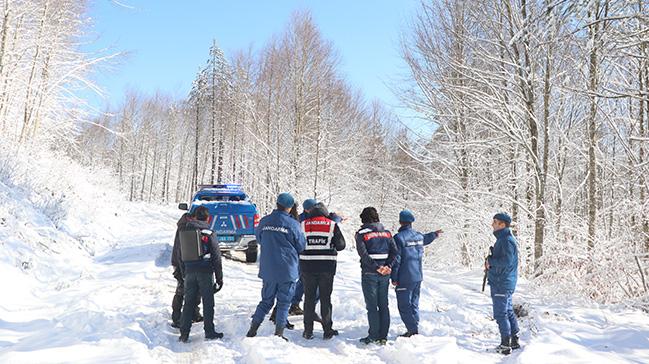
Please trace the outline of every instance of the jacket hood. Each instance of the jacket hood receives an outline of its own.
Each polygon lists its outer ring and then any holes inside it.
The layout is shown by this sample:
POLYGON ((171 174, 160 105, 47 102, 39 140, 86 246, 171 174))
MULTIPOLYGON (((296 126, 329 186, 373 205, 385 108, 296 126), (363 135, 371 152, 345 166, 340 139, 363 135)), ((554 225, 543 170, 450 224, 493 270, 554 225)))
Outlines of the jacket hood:
POLYGON ((193 220, 193 219, 187 222, 186 226, 190 228, 205 229, 209 229, 210 227, 208 223, 204 221, 197 220, 193 220))
POLYGON ((194 220, 190 217, 192 216, 188 213, 184 213, 180 218, 177 223, 177 225, 179 228, 187 224, 189 221, 194 220))

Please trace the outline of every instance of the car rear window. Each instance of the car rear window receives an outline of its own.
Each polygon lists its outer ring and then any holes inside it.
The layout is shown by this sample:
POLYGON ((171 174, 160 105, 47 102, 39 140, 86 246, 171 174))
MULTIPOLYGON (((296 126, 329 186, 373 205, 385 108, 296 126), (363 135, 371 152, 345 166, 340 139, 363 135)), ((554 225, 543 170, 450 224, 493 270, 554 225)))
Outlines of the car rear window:
POLYGON ((199 195, 197 199, 201 201, 241 201, 243 200, 243 196, 233 195, 220 195, 216 196, 204 195, 199 195))

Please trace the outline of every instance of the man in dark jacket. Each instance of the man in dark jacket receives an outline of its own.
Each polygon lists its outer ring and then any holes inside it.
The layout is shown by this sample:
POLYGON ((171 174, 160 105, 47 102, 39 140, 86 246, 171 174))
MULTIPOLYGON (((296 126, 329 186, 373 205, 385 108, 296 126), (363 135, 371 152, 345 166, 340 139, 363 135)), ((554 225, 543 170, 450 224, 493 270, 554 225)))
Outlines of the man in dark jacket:
POLYGON ((315 310, 316 300, 319 292, 321 321, 324 333, 322 338, 329 339, 339 334, 332 327, 332 312, 331 297, 336 266, 337 252, 345 249, 345 240, 336 222, 330 219, 326 208, 323 204, 319 203, 312 207, 308 218, 301 223, 302 229, 306 237, 306 248, 300 255, 300 261, 301 279, 303 283, 305 293, 304 316, 304 328, 303 337, 307 339, 313 339, 313 326, 316 315, 315 310))
POLYGON ((223 279, 222 264, 218 241, 207 222, 209 217, 209 210, 203 206, 199 206, 194 213, 196 219, 188 222, 184 230, 187 234, 183 235, 181 230, 181 258, 184 264, 185 304, 182 311, 179 341, 187 343, 191 327, 196 298, 199 292, 203 302, 204 330, 206 340, 222 338, 224 334, 214 331, 214 295, 223 285, 223 279), (196 258, 185 253, 187 247, 200 249, 196 258), (186 237, 192 235, 192 239, 186 237))
POLYGON ((261 249, 259 261, 259 277, 263 279, 262 299, 258 305, 252 319, 250 328, 246 336, 251 337, 256 336, 259 327, 277 299, 277 308, 275 324, 275 335, 287 340, 283 335, 287 321, 289 308, 295 289, 295 284, 298 278, 298 256, 305 248, 305 238, 297 221, 288 214, 294 203, 294 199, 289 193, 281 193, 277 199, 277 209, 270 214, 262 218, 255 230, 256 237, 261 249))
POLYGON ((389 330, 390 318, 388 302, 389 281, 392 267, 396 260, 398 252, 395 242, 390 232, 384 228, 380 222, 377 210, 373 207, 365 207, 360 216, 362 223, 361 229, 355 235, 356 246, 360 259, 362 274, 362 288, 366 306, 369 324, 368 336, 359 341, 366 344, 375 343, 383 345, 387 342, 387 335, 389 330))
MULTIPOLYGON (((296 287, 289 311, 289 315, 293 316, 298 315, 303 315, 304 311, 300 307, 299 305, 305 292, 303 283, 301 277, 296 284, 296 287)), ((300 223, 306 220, 314 207, 318 202, 314 199, 307 199, 302 203, 303 212, 298 215, 298 220, 300 223)))
POLYGON ((518 244, 510 229, 511 217, 505 213, 498 213, 493 218, 492 226, 494 235, 497 239, 493 247, 492 253, 485 263, 485 267, 488 271, 488 277, 493 305, 493 313, 499 327, 501 338, 501 343, 495 351, 505 354, 510 354, 512 349, 520 349, 519 338, 519 327, 512 307, 512 296, 516 287, 518 271, 518 244))
MULTIPOLYGON (((172 302, 172 321, 171 326, 175 328, 180 328, 180 320, 184 297, 184 288, 183 271, 184 267, 181 258, 179 234, 180 230, 186 227, 187 223, 193 219, 192 215, 188 213, 184 213, 177 223, 177 228, 172 249, 171 264, 173 268, 173 275, 177 282, 175 293, 172 302)), ((193 322, 199 322, 203 320, 203 318, 200 314, 198 305, 200 304, 200 295, 197 295, 195 311, 194 310, 193 322)))
POLYGON ((424 253, 424 246, 428 245, 442 233, 442 229, 425 234, 423 234, 412 228, 412 224, 416 219, 410 210, 402 210, 399 215, 399 221, 401 226, 398 233, 394 237, 399 253, 396 262, 393 266, 391 275, 392 283, 395 287, 399 312, 402 320, 406 326, 407 332, 400 336, 405 337, 409 337, 418 334, 419 312, 419 300, 421 283, 423 279, 422 266, 422 261, 424 253))

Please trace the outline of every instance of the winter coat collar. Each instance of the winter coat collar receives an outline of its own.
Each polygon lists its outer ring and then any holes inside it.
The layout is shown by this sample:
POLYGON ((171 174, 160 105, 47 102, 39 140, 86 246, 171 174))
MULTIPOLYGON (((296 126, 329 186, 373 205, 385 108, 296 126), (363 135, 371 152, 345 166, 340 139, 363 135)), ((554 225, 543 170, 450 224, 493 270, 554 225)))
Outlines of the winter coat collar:
POLYGON ((408 224, 406 225, 402 225, 398 230, 398 232, 402 232, 403 231, 412 229, 412 224, 408 224))
POLYGON ((188 221, 186 226, 192 228, 205 229, 209 229, 210 227, 208 223, 204 221, 196 220, 193 219, 188 221))
POLYGON ((276 209, 270 214, 278 214, 288 216, 289 216, 291 215, 287 212, 283 210, 280 210, 276 209))
POLYGON ((382 223, 378 222, 377 223, 373 223, 363 224, 361 227, 361 229, 369 228, 375 231, 384 231, 385 229, 382 223))
POLYGON ((498 230, 493 232, 493 235, 498 239, 504 238, 512 234, 510 228, 504 228, 500 230, 498 230))

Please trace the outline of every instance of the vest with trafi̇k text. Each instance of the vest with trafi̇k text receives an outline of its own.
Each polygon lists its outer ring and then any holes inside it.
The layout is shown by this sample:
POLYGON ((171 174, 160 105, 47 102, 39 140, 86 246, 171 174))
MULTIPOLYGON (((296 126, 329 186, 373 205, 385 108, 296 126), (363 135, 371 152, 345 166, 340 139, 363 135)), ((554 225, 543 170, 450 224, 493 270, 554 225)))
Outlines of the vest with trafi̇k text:
POLYGON ((303 232, 305 233, 306 241, 306 245, 305 249, 300 255, 300 269, 304 272, 335 272, 336 268, 337 254, 337 250, 333 243, 334 233, 337 224, 332 220, 323 216, 318 216, 307 219, 301 223, 303 232))

